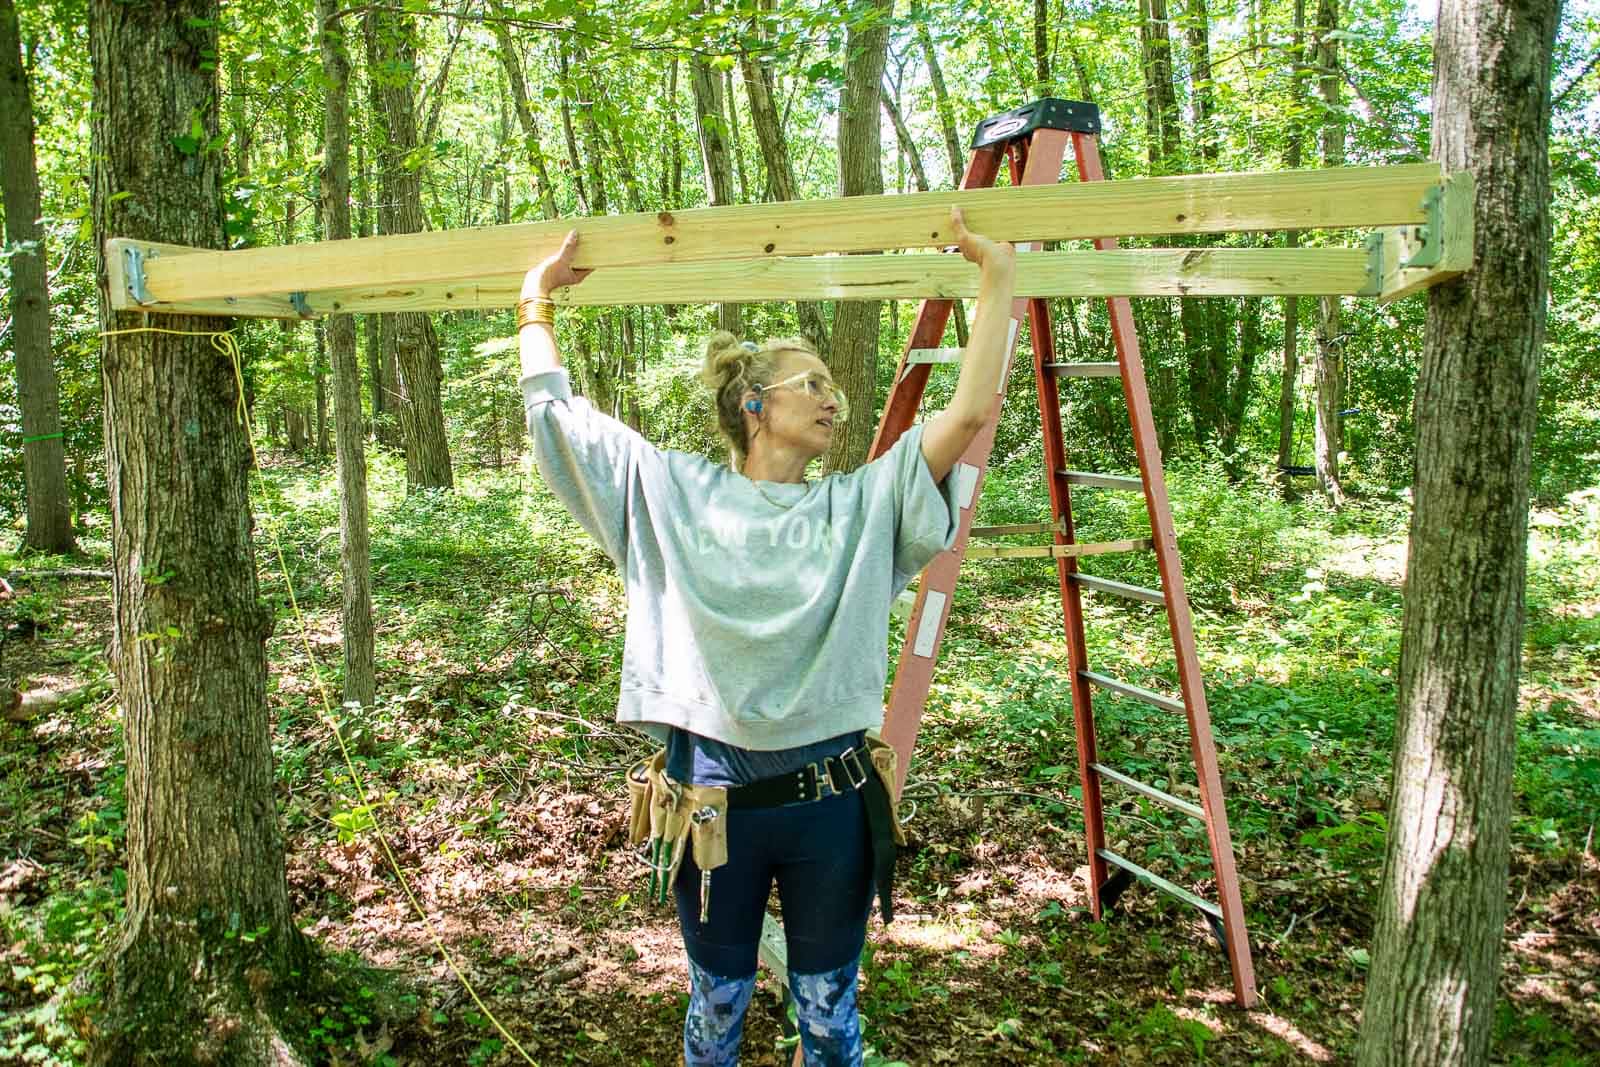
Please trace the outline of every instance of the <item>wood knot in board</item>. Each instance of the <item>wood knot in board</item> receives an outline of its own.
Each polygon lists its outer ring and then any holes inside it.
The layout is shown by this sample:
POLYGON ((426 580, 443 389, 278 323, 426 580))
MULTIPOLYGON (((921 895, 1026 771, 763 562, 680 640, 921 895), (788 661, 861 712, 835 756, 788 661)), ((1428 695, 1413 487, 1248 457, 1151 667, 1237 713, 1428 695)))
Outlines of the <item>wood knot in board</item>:
POLYGON ((775 249, 775 243, 770 242, 764 245, 764 251, 767 253, 772 253, 775 249))
POLYGON ((669 211, 663 211, 658 213, 657 219, 660 224, 664 226, 671 226, 675 224, 674 216, 669 211))
POLYGON ((1180 223, 1186 221, 1187 216, 1183 213, 1179 213, 1176 217, 1176 221, 1180 223))

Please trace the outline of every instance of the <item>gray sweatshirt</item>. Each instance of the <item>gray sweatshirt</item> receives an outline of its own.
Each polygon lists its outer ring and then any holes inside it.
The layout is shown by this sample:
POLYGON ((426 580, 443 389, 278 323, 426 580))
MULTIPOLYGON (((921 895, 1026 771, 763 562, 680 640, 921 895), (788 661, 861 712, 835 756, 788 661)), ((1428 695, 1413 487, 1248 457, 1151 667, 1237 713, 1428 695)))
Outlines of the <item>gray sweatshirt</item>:
POLYGON ((890 603, 937 554, 953 545, 960 517, 952 477, 936 485, 919 448, 923 426, 912 427, 884 456, 848 474, 833 475, 808 484, 757 483, 699 455, 661 450, 572 394, 565 369, 523 378, 528 425, 540 471, 549 487, 612 559, 623 576, 629 603, 617 719, 665 742, 670 726, 745 749, 781 750, 881 725, 886 668, 890 603))

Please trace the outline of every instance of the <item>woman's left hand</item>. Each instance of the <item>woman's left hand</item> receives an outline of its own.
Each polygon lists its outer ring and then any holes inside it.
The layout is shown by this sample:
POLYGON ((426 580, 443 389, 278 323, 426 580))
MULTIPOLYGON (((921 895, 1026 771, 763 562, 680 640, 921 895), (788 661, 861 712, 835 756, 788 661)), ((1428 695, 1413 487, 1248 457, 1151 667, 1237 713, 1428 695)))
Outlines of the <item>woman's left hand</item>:
POLYGON ((978 265, 984 270, 996 268, 1013 268, 1015 264, 1015 249, 1011 243, 996 241, 968 230, 961 208, 954 206, 951 210, 951 219, 958 246, 964 258, 978 265))
POLYGON ((577 269, 572 266, 580 242, 577 230, 571 230, 566 236, 560 248, 553 254, 529 270, 525 276, 521 292, 522 299, 547 298, 554 289, 580 283, 591 273, 593 269, 577 269))

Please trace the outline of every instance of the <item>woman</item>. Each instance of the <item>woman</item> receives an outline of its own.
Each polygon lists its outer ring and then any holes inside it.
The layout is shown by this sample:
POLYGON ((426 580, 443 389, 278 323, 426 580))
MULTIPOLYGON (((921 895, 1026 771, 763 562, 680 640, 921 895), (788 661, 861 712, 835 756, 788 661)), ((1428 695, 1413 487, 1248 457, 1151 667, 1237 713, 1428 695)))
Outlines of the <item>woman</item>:
POLYGON ((624 578, 629 602, 618 718, 665 743, 663 782, 712 789, 727 805, 694 811, 719 822, 718 860, 678 853, 669 873, 690 965, 691 995, 683 1042, 689 1065, 734 1064, 756 970, 758 940, 770 887, 777 881, 803 1048, 807 1064, 860 1064, 862 1052, 855 996, 858 964, 875 883, 888 916, 886 871, 874 868, 873 830, 881 830, 878 778, 864 771, 864 732, 881 724, 889 608, 896 595, 956 536, 960 506, 946 476, 987 419, 1006 363, 1015 267, 1012 247, 969 232, 957 209, 951 217, 961 253, 981 268, 980 298, 957 389, 948 408, 908 432, 883 456, 851 473, 808 481, 807 466, 824 454, 847 412, 845 398, 809 343, 795 338, 743 343, 723 332, 709 341, 703 375, 733 454, 733 470, 694 455, 663 451, 572 395, 555 341, 550 293, 587 275, 573 268, 577 236, 527 274, 518 311, 522 383, 537 460, 546 482, 613 560, 624 578))

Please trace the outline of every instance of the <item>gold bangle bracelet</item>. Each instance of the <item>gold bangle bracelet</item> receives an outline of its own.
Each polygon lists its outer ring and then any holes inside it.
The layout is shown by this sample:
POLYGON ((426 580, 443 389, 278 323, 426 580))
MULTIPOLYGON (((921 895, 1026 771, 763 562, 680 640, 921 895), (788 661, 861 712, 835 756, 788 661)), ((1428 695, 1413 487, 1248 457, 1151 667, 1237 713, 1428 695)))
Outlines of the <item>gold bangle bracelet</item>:
POLYGON ((527 325, 534 324, 543 324, 553 326, 555 321, 555 303, 548 298, 536 297, 520 299, 516 306, 516 320, 518 330, 527 325))

